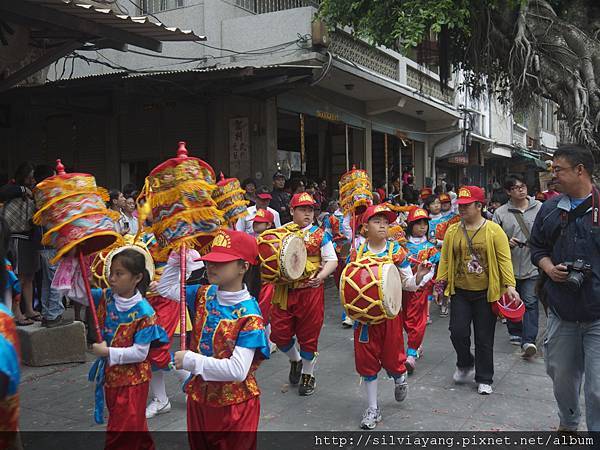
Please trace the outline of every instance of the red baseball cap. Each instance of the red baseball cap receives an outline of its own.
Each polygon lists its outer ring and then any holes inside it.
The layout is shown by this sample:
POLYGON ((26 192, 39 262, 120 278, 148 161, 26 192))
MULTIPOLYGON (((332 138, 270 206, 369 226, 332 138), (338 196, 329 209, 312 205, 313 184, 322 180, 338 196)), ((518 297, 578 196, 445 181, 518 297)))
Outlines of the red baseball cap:
POLYGON ((258 209, 255 216, 253 220, 253 222, 258 223, 274 223, 274 216, 270 211, 263 209, 258 209))
POLYGON ((420 198, 423 199, 424 199, 432 195, 433 193, 432 189, 428 187, 421 189, 420 194, 420 198))
POLYGON ((362 216, 362 223, 368 223, 369 219, 377 215, 383 215, 387 218, 389 223, 394 222, 397 218, 397 214, 390 209, 386 204, 380 204, 378 205, 372 205, 368 207, 365 211, 362 216))
POLYGON ((506 319, 512 322, 521 322, 523 318, 525 311, 525 307, 524 303, 519 304, 519 306, 515 306, 514 302, 508 298, 507 294, 504 294, 499 300, 491 304, 491 308, 493 313, 498 316, 506 319))
POLYGON ((305 192, 300 192, 302 193, 295 194, 292 198, 290 203, 290 207, 293 208, 301 206, 308 206, 315 207, 316 203, 313 197, 309 193, 305 192))
POLYGON ((256 195, 259 198, 263 200, 270 200, 272 199, 272 195, 269 193, 260 193, 256 195))
POLYGON ((426 220, 430 220, 428 213, 425 209, 421 208, 415 208, 410 211, 408 216, 407 218, 407 222, 410 223, 424 219, 426 220))
POLYGON ((232 230, 223 229, 218 231, 212 242, 211 249, 209 253, 199 259, 206 262, 224 263, 242 259, 252 265, 257 264, 258 254, 258 247, 255 238, 246 233, 232 230))
POLYGON ((451 197, 446 193, 441 193, 438 198, 439 198, 440 203, 451 203, 451 197))
POLYGON ((479 187, 475 186, 464 186, 459 189, 458 194, 457 204, 462 205, 470 204, 476 202, 485 203, 485 193, 483 189, 479 187))

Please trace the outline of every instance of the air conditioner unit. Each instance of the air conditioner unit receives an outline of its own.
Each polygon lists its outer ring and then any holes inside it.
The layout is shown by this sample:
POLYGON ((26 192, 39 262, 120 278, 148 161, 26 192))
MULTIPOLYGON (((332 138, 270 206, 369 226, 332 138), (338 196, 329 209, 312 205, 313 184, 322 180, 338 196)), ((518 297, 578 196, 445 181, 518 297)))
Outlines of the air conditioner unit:
POLYGON ((322 20, 318 19, 313 21, 311 26, 312 42, 313 47, 320 48, 328 48, 331 42, 327 27, 325 23, 322 20))

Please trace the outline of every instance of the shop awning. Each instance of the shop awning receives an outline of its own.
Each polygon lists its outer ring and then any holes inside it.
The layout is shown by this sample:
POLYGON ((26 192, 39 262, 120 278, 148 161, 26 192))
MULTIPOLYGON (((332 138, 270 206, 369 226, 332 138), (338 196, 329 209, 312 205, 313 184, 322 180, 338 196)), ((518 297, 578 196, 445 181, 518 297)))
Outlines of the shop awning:
POLYGON ((547 165, 545 161, 539 158, 539 154, 537 152, 519 147, 515 147, 513 154, 516 156, 523 158, 529 161, 538 168, 543 170, 547 170, 547 165))
POLYGON ((81 1, 63 0, 0 0, 0 71, 8 75, 0 81, 0 92, 11 88, 47 66, 77 50, 111 48, 123 51, 130 45, 158 52, 162 50, 162 41, 199 41, 207 38, 195 34, 190 30, 183 30, 153 21, 146 17, 137 17, 119 13, 110 8, 99 8, 81 1), (14 54, 21 54, 21 61, 11 61, 10 56, 14 54))

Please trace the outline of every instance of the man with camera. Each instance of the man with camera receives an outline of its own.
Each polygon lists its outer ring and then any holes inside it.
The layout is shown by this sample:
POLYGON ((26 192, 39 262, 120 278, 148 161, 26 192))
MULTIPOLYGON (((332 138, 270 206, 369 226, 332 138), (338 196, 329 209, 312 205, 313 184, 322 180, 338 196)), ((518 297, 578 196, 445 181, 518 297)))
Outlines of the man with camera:
POLYGON ((546 369, 553 381, 554 393, 559 409, 559 431, 574 431, 578 428, 581 416, 579 403, 580 389, 585 375, 584 389, 587 427, 589 431, 600 432, 600 206, 599 190, 592 183, 594 160, 592 153, 587 149, 577 146, 569 145, 559 148, 554 154, 552 170, 559 189, 563 194, 546 201, 542 206, 533 227, 529 244, 533 263, 541 269, 540 298, 548 310, 547 337, 544 344, 546 369))
POLYGON ((522 175, 509 175, 504 181, 504 188, 509 197, 509 201, 495 210, 492 220, 501 226, 508 237, 511 250, 511 255, 516 282, 516 287, 525 305, 526 310, 522 322, 507 322, 511 343, 521 346, 524 357, 533 357, 537 351, 535 343, 537 338, 539 313, 538 300, 535 289, 539 274, 538 268, 531 263, 531 256, 528 243, 534 221, 541 207, 541 203, 528 195, 527 186, 522 175))

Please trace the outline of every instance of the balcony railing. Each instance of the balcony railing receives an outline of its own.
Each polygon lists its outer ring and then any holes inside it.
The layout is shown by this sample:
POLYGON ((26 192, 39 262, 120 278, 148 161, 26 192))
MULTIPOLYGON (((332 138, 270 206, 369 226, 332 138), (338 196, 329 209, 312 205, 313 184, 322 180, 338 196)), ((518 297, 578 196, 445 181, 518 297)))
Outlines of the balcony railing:
POLYGON ((318 8, 320 4, 320 0, 235 0, 235 4, 247 10, 257 14, 261 14, 303 7, 308 7, 310 6, 318 8))
POLYGON ((331 44, 329 49, 332 53, 340 56, 352 62, 392 79, 399 80, 399 69, 398 60, 392 56, 342 31, 338 30, 331 34, 331 44))
POLYGON ((454 90, 447 88, 442 92, 439 81, 408 65, 407 70, 407 84, 411 87, 418 90, 421 93, 437 99, 449 104, 453 104, 454 94, 454 90))

